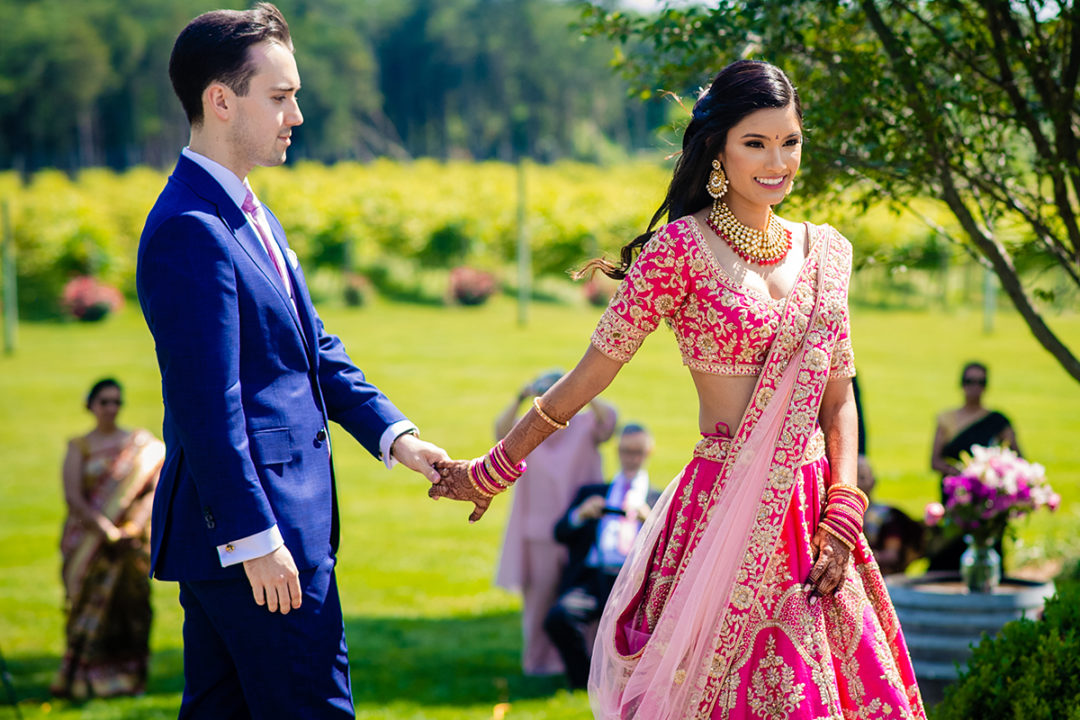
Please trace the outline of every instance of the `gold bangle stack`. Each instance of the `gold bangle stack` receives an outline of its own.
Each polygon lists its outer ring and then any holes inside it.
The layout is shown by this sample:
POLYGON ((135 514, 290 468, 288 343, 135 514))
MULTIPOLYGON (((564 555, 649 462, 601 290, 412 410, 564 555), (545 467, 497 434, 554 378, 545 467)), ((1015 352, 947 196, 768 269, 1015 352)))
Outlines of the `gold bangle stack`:
POLYGON ((835 483, 828 488, 827 493, 828 500, 820 526, 843 543, 849 550, 853 550, 863 529, 863 516, 869 505, 869 500, 865 493, 855 486, 839 483, 835 483))

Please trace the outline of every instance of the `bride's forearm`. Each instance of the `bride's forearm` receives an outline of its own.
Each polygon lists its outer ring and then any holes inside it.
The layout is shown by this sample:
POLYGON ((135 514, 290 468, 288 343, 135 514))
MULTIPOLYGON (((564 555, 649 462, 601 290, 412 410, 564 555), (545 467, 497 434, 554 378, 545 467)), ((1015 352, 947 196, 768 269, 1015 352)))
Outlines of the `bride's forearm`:
POLYGON ((517 422, 504 439, 504 446, 510 459, 516 463, 523 459, 547 437, 570 419, 609 385, 623 365, 590 345, 586 352, 575 368, 553 385, 538 401, 542 416, 534 406, 517 422))
POLYGON ((819 418, 826 444, 826 454, 828 458, 832 483, 839 483, 855 486, 857 474, 858 444, 858 422, 857 409, 850 380, 831 381, 827 387, 823 398, 819 418))

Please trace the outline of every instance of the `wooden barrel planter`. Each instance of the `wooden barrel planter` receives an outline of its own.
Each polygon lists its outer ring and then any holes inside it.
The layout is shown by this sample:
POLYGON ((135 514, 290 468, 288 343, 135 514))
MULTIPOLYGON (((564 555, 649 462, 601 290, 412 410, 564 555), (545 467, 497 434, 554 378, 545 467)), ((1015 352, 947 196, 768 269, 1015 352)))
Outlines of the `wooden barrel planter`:
POLYGON ((1041 583, 1006 577, 994 592, 986 594, 969 594, 958 574, 934 572, 917 577, 895 575, 887 577, 887 585, 901 625, 924 700, 930 706, 943 699, 944 689, 958 677, 957 662, 963 667, 971 655, 971 646, 980 642, 983 633, 994 635, 1008 622, 1024 617, 1037 619, 1041 614, 1045 600, 1054 593, 1054 583, 1041 583))

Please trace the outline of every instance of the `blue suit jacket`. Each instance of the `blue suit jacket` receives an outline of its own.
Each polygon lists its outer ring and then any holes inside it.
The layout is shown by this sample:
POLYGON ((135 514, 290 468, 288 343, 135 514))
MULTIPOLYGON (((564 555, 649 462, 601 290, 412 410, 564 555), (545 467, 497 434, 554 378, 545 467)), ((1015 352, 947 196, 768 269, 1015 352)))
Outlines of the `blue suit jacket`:
MULTIPOLYGON (((295 291, 295 311, 252 224, 211 175, 183 155, 146 221, 139 248, 137 274, 138 299, 153 337, 162 378, 166 455, 154 503, 152 521, 152 574, 167 580, 197 580, 242 577, 242 566, 222 567, 215 547, 278 526, 299 569, 314 567, 336 550, 338 538, 337 504, 326 429, 328 419, 339 423, 376 457, 384 429, 405 417, 352 363, 338 338, 327 333, 310 300, 303 274, 298 265, 287 268, 295 291)), ((267 217, 284 256, 288 247, 280 223, 268 212, 267 217)))

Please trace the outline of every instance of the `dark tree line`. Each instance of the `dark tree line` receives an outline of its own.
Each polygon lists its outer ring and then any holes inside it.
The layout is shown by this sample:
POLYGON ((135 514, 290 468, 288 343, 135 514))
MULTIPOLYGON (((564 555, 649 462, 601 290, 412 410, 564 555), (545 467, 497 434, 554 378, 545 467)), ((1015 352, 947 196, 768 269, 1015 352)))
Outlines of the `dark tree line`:
MULTIPOLYGON (((626 82, 610 71, 613 43, 604 38, 581 36, 579 9, 570 3, 540 0, 278 0, 291 28, 303 84, 301 103, 307 120, 297 132, 291 157, 329 160, 425 156, 509 160, 524 155, 547 161, 561 158, 598 159, 614 151, 653 146, 653 130, 664 120, 665 106, 629 97, 626 82)), ((44 167, 168 165, 188 136, 186 122, 167 80, 167 63, 173 40, 184 24, 198 13, 221 6, 243 7, 247 4, 193 0, 0 0, 0 25, 6 34, 0 45, 0 167, 31 171, 44 167)))

